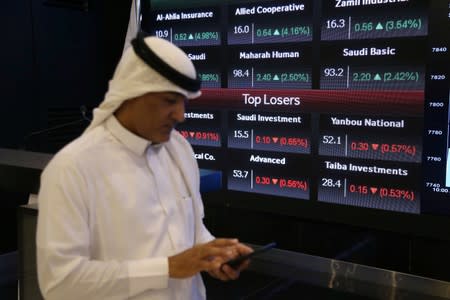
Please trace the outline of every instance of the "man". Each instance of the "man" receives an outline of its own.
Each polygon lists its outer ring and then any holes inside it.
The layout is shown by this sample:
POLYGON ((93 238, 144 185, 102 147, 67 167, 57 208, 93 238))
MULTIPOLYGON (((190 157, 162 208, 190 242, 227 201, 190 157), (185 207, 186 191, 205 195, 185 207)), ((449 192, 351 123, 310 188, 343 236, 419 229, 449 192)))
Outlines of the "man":
POLYGON ((233 239, 215 239, 203 225, 203 207, 199 191, 199 171, 190 145, 173 127, 184 120, 185 101, 200 96, 200 86, 193 64, 182 50, 167 41, 153 37, 137 37, 125 52, 117 67, 104 100, 94 112, 93 120, 83 135, 58 152, 43 172, 38 200, 39 210, 37 233, 37 264, 40 289, 46 299, 70 300, 133 299, 205 299, 205 289, 199 272, 206 271, 211 275, 222 280, 236 279, 249 262, 244 263, 236 270, 223 263, 238 256, 250 253, 252 249, 233 239))

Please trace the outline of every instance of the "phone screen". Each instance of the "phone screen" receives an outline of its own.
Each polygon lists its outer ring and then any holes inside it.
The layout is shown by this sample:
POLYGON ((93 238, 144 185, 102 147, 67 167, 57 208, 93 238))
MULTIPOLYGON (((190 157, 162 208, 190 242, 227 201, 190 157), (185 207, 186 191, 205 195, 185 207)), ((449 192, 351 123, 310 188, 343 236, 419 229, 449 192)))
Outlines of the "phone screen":
POLYGON ((276 246, 276 242, 272 242, 254 250, 253 252, 246 255, 244 255, 228 261, 225 263, 233 268, 236 268, 242 263, 246 260, 266 252, 276 246))

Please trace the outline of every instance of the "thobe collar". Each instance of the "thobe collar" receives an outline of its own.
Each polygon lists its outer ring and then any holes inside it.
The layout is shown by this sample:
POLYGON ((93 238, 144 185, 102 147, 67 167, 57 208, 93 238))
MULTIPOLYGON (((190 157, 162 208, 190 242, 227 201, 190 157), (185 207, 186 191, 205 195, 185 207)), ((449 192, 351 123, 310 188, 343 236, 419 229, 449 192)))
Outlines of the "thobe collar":
POLYGON ((138 136, 127 129, 121 124, 114 115, 111 115, 105 123, 106 128, 110 131, 113 136, 118 139, 121 144, 122 144, 131 151, 140 156, 142 156, 146 153, 146 149, 152 144, 152 142, 138 136))

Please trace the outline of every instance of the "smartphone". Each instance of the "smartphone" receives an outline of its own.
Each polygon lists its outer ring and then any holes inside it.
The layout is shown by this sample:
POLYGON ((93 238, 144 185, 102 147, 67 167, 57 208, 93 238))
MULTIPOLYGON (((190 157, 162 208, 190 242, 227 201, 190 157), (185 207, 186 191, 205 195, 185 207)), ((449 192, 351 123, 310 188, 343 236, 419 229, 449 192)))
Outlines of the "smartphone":
POLYGON ((246 260, 266 252, 276 246, 276 242, 272 242, 261 247, 246 255, 240 256, 234 259, 228 261, 224 263, 235 269, 239 267, 239 265, 245 261, 246 260))

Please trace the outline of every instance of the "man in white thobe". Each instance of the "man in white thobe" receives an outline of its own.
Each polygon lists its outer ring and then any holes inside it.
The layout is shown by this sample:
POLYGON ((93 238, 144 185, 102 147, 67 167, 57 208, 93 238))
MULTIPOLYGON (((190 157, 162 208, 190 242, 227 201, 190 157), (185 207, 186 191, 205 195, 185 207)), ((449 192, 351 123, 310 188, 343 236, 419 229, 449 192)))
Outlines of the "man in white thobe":
POLYGON ((199 191, 199 171, 191 146, 173 127, 184 120, 185 104, 187 100, 200 96, 200 86, 193 64, 182 50, 169 42, 155 37, 137 37, 125 52, 117 67, 104 100, 94 111, 93 121, 82 136, 72 142, 57 153, 43 172, 38 200, 39 210, 37 233, 37 261, 39 285, 43 295, 47 300, 156 299, 206 299, 206 292, 199 272, 204 271, 221 280, 232 280, 238 278, 239 272, 248 266, 248 260, 235 270, 223 262, 253 251, 236 239, 215 239, 203 225, 203 207, 199 191))

